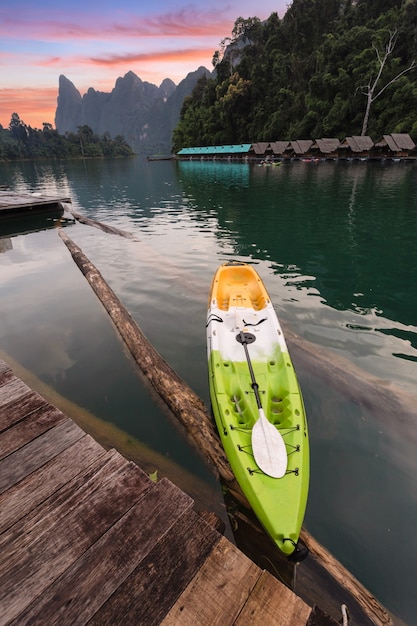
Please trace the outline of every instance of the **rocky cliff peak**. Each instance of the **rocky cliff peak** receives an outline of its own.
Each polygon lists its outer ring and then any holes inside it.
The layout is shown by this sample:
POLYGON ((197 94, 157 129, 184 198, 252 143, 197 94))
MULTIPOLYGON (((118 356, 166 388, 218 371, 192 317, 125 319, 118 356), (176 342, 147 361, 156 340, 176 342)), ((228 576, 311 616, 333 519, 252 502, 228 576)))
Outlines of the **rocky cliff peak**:
POLYGON ((78 126, 87 125, 97 134, 109 133, 113 138, 117 135, 122 135, 134 148, 139 153, 170 152, 172 131, 178 122, 180 111, 184 97, 190 94, 202 72, 209 73, 205 68, 199 68, 196 72, 190 73, 177 87, 171 79, 164 79, 160 86, 141 80, 134 72, 130 71, 116 80, 115 86, 110 93, 99 92, 91 87, 82 97, 71 81, 62 74, 59 78, 59 86, 58 105, 55 118, 55 124, 59 133, 77 132, 78 126))

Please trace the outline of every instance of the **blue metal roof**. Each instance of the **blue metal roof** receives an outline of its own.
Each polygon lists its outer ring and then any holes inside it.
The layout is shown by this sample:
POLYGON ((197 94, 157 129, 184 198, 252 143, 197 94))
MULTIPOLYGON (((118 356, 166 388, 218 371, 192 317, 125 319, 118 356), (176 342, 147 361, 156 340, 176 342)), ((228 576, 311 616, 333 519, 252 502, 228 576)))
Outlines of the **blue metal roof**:
POLYGON ((176 155, 183 156, 192 156, 215 155, 219 155, 240 154, 249 152, 252 144, 248 143, 243 144, 236 144, 230 145, 212 146, 196 147, 182 148, 176 155))

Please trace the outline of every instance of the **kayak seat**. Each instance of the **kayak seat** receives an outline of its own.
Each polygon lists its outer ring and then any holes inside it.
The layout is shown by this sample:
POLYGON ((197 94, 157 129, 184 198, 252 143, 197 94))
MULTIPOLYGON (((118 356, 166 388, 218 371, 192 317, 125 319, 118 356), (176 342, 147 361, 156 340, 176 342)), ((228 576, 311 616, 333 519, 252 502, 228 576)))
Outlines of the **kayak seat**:
POLYGON ((243 285, 227 284, 222 284, 217 293, 217 301, 219 309, 227 311, 230 307, 245 308, 252 308, 255 310, 262 310, 267 305, 267 299, 257 283, 253 283, 243 285))
POLYGON ((260 310, 264 308, 269 300, 268 295, 260 278, 255 277, 251 266, 247 266, 243 264, 237 264, 224 267, 220 276, 213 286, 213 296, 217 301, 218 307, 222 310, 227 310, 231 307, 238 307, 253 308, 256 310, 260 310))

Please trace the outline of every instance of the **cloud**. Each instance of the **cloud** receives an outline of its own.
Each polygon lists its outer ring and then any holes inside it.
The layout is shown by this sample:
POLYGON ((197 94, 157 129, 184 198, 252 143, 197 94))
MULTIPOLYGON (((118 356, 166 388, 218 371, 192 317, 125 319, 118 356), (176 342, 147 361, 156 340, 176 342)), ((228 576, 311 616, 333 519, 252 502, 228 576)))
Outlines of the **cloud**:
POLYGON ((53 123, 55 116, 57 97, 57 88, 51 88, 32 88, 18 89, 4 88, 0 89, 0 109, 2 112, 3 124, 8 127, 12 113, 18 113, 22 123, 30 117, 30 126, 37 128, 42 128, 43 122, 53 123))
POLYGON ((214 52, 213 48, 205 49, 193 48, 195 49, 187 49, 169 50, 156 52, 115 54, 104 57, 93 57, 89 60, 95 65, 113 66, 147 62, 174 62, 198 60, 202 58, 210 60, 214 52))
POLYGON ((0 37, 8 39, 29 39, 33 41, 43 41, 56 42, 84 40, 117 40, 121 37, 166 38, 184 37, 191 38, 211 37, 220 33, 229 34, 234 21, 216 11, 208 11, 186 8, 176 11, 153 16, 141 17, 124 11, 121 19, 115 19, 114 16, 83 13, 82 24, 64 16, 53 19, 48 15, 43 18, 41 14, 26 15, 9 13, 3 17, 0 12, 0 37))
POLYGON ((177 11, 143 19, 134 18, 126 24, 114 26, 115 32, 121 32, 125 35, 133 36, 154 37, 191 37, 195 38, 204 37, 210 37, 219 33, 229 33, 232 22, 230 18, 224 17, 217 11, 202 11, 188 8, 177 11))

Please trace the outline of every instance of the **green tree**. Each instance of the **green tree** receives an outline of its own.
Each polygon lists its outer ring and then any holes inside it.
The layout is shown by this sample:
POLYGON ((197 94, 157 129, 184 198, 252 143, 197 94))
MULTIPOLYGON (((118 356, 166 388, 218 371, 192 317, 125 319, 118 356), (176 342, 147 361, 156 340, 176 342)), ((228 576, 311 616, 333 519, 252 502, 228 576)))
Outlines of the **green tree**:
POLYGON ((28 137, 28 129, 26 125, 21 121, 19 116, 17 113, 13 113, 10 120, 9 129, 12 138, 18 141, 26 142, 28 137))
POLYGON ((43 123, 43 129, 39 130, 26 125, 20 118, 18 114, 14 112, 7 130, 0 126, 0 160, 38 159, 51 158, 58 159, 88 157, 93 158, 106 156, 111 157, 124 157, 134 154, 122 136, 117 136, 113 141, 108 134, 101 138, 93 133, 89 126, 80 126, 77 133, 68 133, 64 136, 59 134, 49 123, 43 123))

